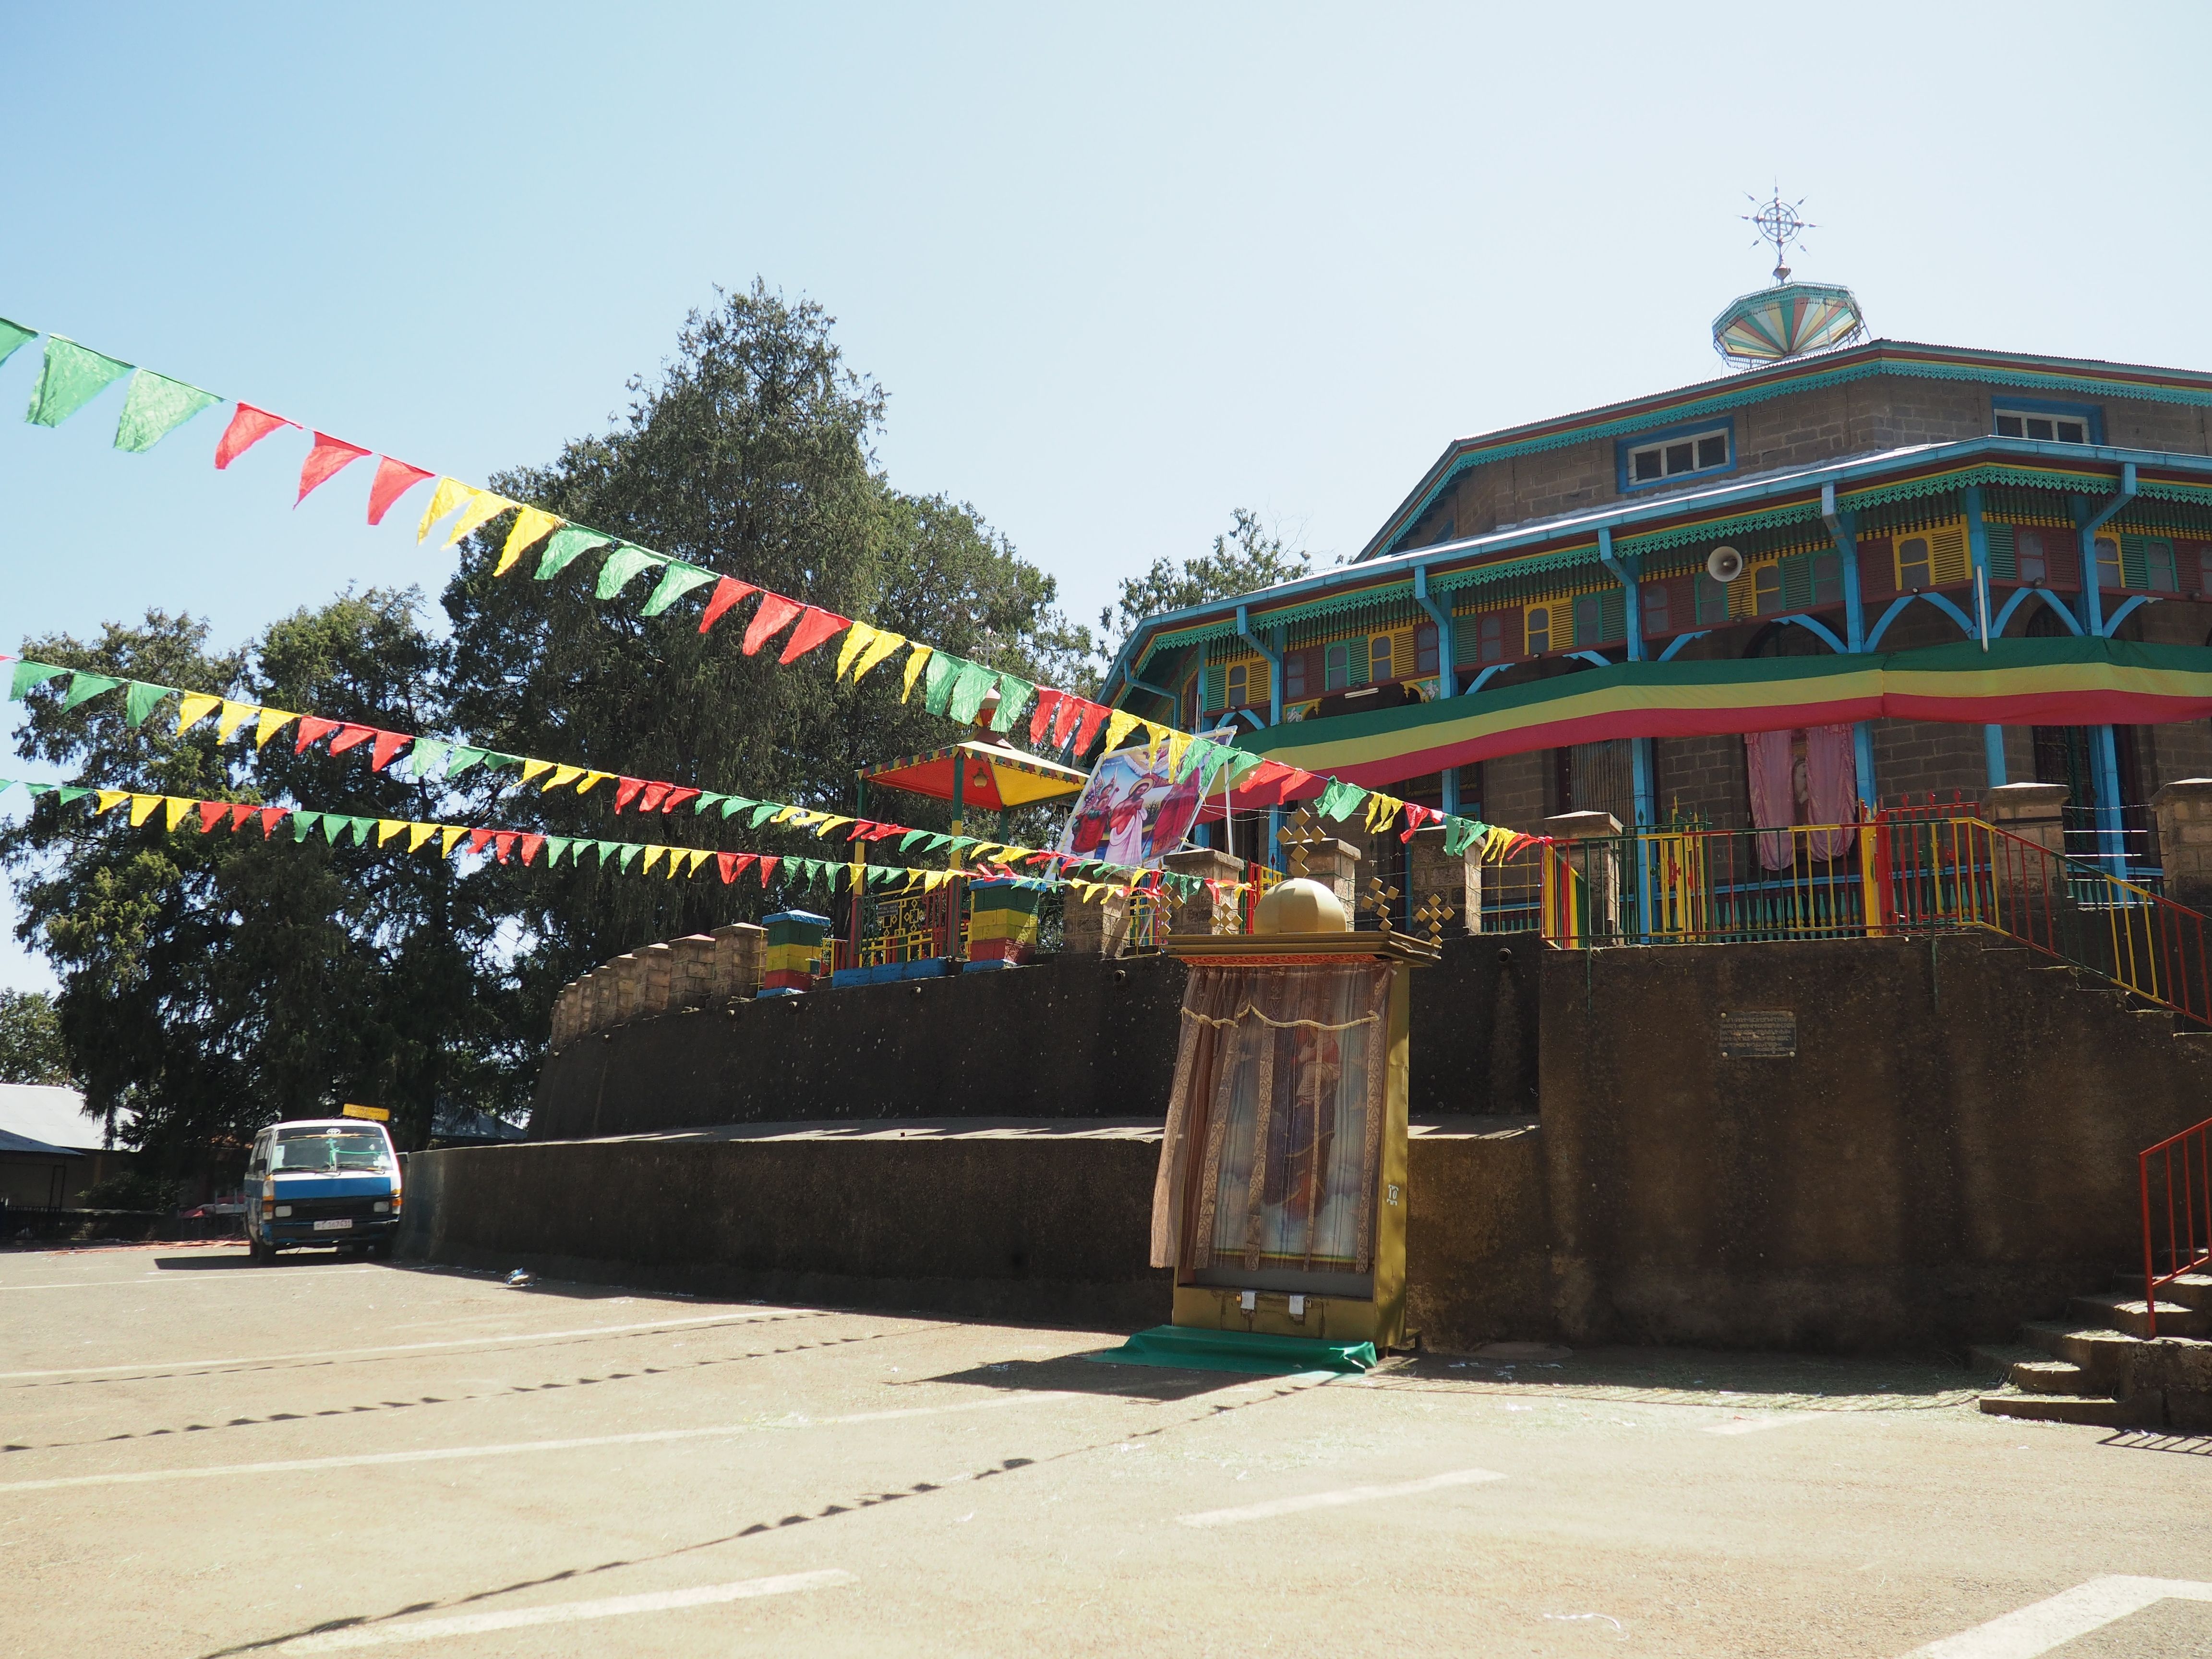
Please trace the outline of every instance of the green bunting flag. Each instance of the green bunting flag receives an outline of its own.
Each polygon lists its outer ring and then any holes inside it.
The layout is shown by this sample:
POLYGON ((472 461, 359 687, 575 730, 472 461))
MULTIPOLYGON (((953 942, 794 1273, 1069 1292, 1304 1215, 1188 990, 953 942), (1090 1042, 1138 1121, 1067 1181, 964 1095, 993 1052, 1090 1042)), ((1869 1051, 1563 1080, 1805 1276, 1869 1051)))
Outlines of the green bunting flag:
POLYGON ((26 342, 36 337, 37 331, 27 328, 5 319, 0 319, 0 363, 3 363, 26 342))
POLYGON ((693 802, 694 815, 703 815, 710 806, 726 799, 714 792, 706 791, 698 795, 693 802))
POLYGON ((545 841, 548 868, 558 864, 574 843, 568 838, 548 836, 545 841))
POLYGON ((616 598, 626 584, 642 569, 665 562, 647 550, 628 544, 622 544, 608 555, 601 567, 594 597, 605 601, 616 598))
POLYGON ((994 732, 1006 733, 1012 730, 1015 721, 1034 697, 1036 688, 1033 683, 1003 672, 995 676, 1000 696, 989 728, 994 732))
POLYGON ((642 845, 636 843, 620 844, 618 857, 618 866, 626 872, 643 850, 642 845))
POLYGON ((205 408, 222 400, 216 395, 142 368, 137 370, 131 383, 115 436, 115 448, 141 453, 205 408))
POLYGON ((93 351, 58 336, 49 336, 44 364, 26 416, 29 422, 54 427, 86 405, 112 382, 131 368, 131 365, 93 351))
POLYGON ((81 787, 62 787, 56 791, 60 804, 68 805, 72 804, 96 793, 93 788, 81 787))
POLYGON ((446 778, 452 779, 468 770, 483 760, 487 752, 483 750, 454 744, 446 769, 446 778))
POLYGON ((1444 849, 1449 856, 1462 856, 1469 848, 1483 838, 1486 827, 1477 821, 1454 817, 1448 819, 1444 849))
POLYGON ((440 776, 453 745, 443 740, 418 738, 410 750, 410 757, 413 776, 419 781, 440 776))
POLYGON ((134 727, 141 725, 159 704, 173 693, 173 688, 134 681, 130 683, 126 703, 128 723, 134 727))
POLYGON ((1356 785, 1332 779, 1323 791, 1317 803, 1319 816, 1338 821, 1347 817, 1366 797, 1368 792, 1356 785))
POLYGON ((573 525, 564 525, 555 532, 546 546, 535 574, 537 580, 550 580, 585 551, 609 544, 609 538, 573 525))
POLYGON ((943 712, 954 722, 965 726, 974 722, 985 696, 996 683, 997 677, 989 670, 972 662, 962 662, 957 678, 952 682, 943 712))
POLYGON ((902 836, 897 851, 902 854, 908 850, 918 841, 927 839, 928 832, 918 831, 908 831, 902 836))
POLYGON ((759 803, 745 798, 736 796, 729 796, 723 800, 720 809, 720 815, 726 819, 738 811, 756 807, 759 803))
POLYGON ((94 698, 116 689, 123 684, 122 680, 83 671, 75 671, 72 675, 70 686, 64 699, 63 709, 72 709, 94 698))
POLYGON ((781 809, 776 802, 765 801, 758 804, 755 809, 750 822, 751 827, 758 828, 781 809))
POLYGON ((968 665, 964 660, 940 650, 932 653, 924 665, 922 695, 925 708, 933 714, 944 715, 951 689, 961 671, 968 665))
POLYGON ((523 763, 523 757, 498 751, 483 751, 483 763, 488 770, 496 770, 507 766, 520 767, 523 763))
MULTIPOLYGON (((714 572, 684 563, 671 562, 659 583, 640 613, 650 617, 660 615, 677 599, 700 586, 714 580, 714 572)), ((604 586, 605 574, 603 569, 602 580, 604 586)))
POLYGON ((356 845, 363 848, 371 847, 377 821, 373 817, 356 817, 350 820, 354 833, 356 845))
POLYGON ((295 842, 306 842, 323 816, 318 812, 302 811, 293 813, 292 824, 295 842))
POLYGON ((17 661, 13 671, 9 696, 12 700, 21 701, 29 690, 46 681, 69 671, 58 666, 25 659, 17 661))
POLYGON ((321 826, 327 842, 333 847, 342 844, 343 837, 351 826, 351 821, 337 814, 319 814, 321 826))

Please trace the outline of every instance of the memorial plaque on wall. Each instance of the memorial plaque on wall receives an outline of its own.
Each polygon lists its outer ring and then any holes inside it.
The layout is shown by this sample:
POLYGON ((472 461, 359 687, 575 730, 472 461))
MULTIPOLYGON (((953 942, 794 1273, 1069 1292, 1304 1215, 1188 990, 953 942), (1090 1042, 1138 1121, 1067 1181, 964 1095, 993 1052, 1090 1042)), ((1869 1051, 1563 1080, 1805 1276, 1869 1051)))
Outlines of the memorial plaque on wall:
POLYGON ((1768 1009, 1723 1012, 1719 1015, 1721 1050, 1723 1058, 1794 1057, 1796 1052, 1796 1028, 1794 1011, 1768 1009))

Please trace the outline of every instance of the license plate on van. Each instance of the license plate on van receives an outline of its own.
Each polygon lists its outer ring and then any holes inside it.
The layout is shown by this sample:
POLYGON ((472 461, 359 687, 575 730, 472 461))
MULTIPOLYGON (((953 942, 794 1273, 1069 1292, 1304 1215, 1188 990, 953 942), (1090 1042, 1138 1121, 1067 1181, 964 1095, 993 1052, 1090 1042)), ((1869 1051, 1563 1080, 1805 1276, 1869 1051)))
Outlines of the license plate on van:
POLYGON ((313 1222, 313 1231, 330 1231, 350 1230, 355 1224, 351 1218, 337 1218, 334 1219, 319 1219, 313 1222))

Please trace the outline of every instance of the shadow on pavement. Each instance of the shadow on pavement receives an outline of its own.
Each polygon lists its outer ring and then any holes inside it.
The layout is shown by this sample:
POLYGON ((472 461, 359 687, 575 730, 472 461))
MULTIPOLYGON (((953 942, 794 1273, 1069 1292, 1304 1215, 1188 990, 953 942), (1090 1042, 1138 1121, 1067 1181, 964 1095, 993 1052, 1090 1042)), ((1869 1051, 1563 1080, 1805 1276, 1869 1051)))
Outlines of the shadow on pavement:
POLYGON ((1269 1379, 1248 1374, 1181 1370, 1147 1365, 1116 1365, 1078 1354, 1042 1360, 1018 1360, 994 1363, 918 1380, 1026 1391, 1073 1392, 1160 1401, 1177 1401, 1269 1379))

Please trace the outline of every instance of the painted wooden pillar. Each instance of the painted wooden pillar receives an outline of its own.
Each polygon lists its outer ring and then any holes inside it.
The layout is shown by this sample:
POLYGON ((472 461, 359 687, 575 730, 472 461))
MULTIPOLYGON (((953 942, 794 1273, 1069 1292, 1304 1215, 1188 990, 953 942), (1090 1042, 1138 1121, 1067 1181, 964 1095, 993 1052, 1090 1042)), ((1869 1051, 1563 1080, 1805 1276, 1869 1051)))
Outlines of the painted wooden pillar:
MULTIPOLYGON (((1864 651, 1865 623, 1859 571, 1855 514, 1835 512, 1832 484, 1823 487, 1823 510, 1840 561, 1846 621, 1847 651, 1855 653, 1864 651)), ((1871 813, 1878 805, 1879 794, 1875 773, 1871 723, 1859 720, 1853 726, 1855 769, 1861 807, 1871 813)))
MULTIPOLYGON (((1980 487, 1972 485, 1962 492, 1967 526, 1976 635, 1985 652, 1988 648, 1990 613, 1987 557, 1987 539, 1980 487)), ((1987 784, 1991 790, 2005 786, 2007 781, 2002 725, 1988 724, 1984 729, 1987 784)))

